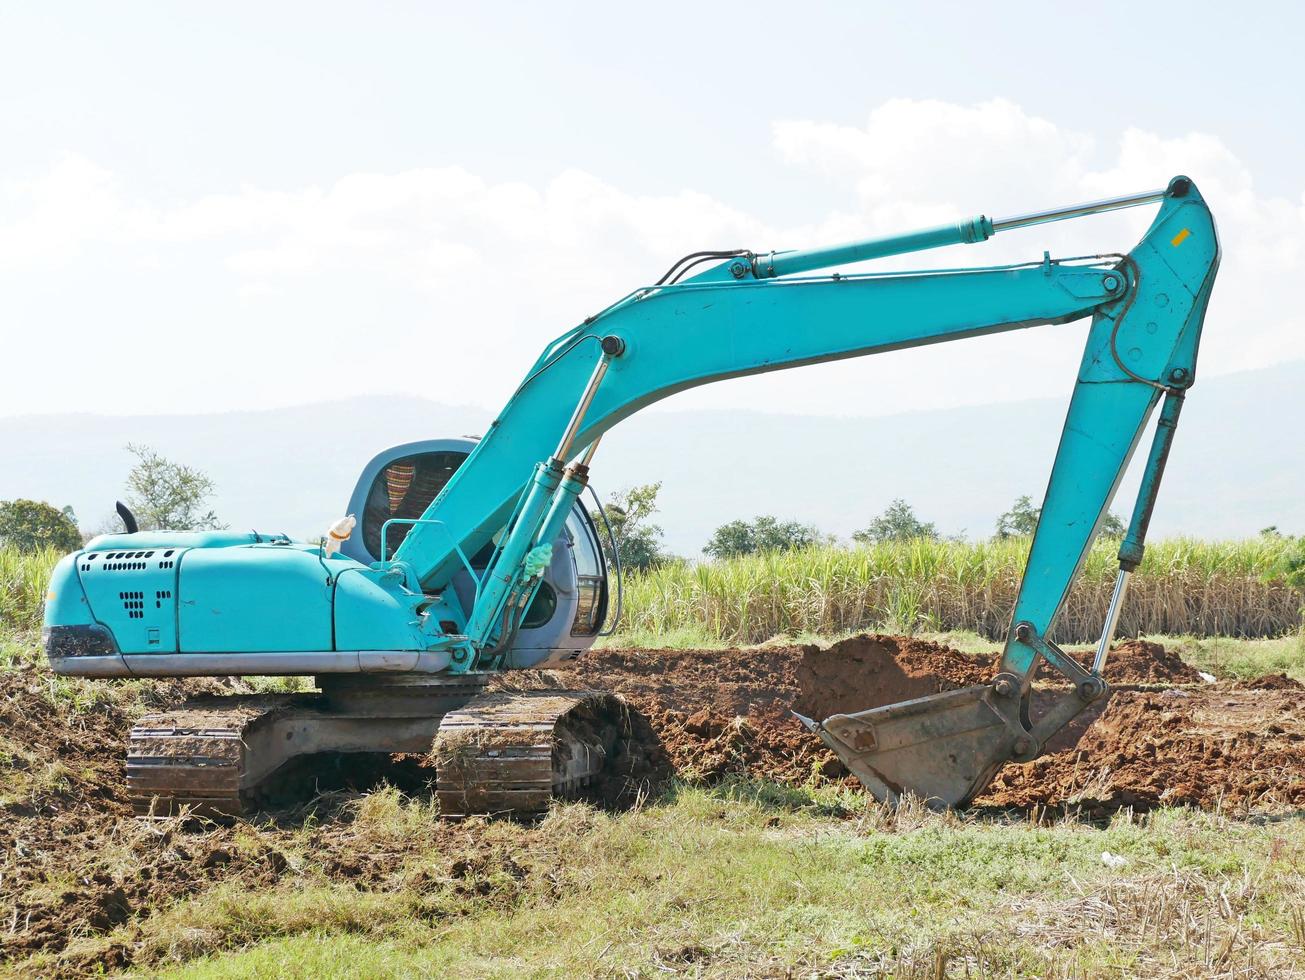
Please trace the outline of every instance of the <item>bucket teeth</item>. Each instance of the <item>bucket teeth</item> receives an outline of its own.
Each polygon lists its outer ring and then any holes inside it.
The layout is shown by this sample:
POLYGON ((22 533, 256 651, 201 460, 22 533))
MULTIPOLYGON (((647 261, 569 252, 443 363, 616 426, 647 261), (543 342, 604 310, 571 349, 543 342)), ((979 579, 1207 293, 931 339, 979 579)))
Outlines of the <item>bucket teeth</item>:
POLYGON ((820 724, 813 719, 802 714, 796 711, 791 711, 791 714, 809 731, 819 734, 821 728, 820 724))

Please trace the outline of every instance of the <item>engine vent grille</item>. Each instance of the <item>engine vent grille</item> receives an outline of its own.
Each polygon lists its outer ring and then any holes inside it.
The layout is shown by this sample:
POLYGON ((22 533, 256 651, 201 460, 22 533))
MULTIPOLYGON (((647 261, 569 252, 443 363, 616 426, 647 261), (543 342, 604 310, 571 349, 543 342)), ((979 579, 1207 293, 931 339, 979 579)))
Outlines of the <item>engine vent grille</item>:
POLYGON ((140 591, 125 591, 118 594, 123 602, 123 606, 131 619, 144 619, 144 593, 140 591))
MULTIPOLYGON (((120 552, 105 553, 100 568, 106 572, 124 571, 138 571, 147 569, 147 562, 141 559, 153 558, 155 551, 120 552)), ((100 557, 99 553, 93 553, 84 557, 80 570, 84 572, 92 569, 91 563, 100 557)))

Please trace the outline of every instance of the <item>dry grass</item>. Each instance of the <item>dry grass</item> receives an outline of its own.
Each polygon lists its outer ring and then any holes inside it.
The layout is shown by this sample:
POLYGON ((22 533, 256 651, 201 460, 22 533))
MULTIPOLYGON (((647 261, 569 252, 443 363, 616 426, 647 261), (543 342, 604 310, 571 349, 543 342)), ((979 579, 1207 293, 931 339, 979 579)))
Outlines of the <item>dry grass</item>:
MULTIPOLYGON (((757 643, 778 635, 838 635, 869 629, 909 633, 969 630, 991 639, 1004 637, 1027 558, 1027 539, 991 542, 911 541, 856 548, 830 547, 757 555, 701 564, 669 564, 627 581, 622 631, 639 637, 670 636, 687 632, 729 644, 757 643)), ((1153 543, 1132 582, 1119 634, 1276 637, 1301 629, 1305 591, 1273 577, 1289 541, 1267 537, 1235 542, 1205 542, 1181 538, 1153 543)), ((1056 639, 1063 643, 1092 642, 1099 634, 1117 570, 1115 542, 1102 541, 1092 550, 1056 624, 1056 639)))

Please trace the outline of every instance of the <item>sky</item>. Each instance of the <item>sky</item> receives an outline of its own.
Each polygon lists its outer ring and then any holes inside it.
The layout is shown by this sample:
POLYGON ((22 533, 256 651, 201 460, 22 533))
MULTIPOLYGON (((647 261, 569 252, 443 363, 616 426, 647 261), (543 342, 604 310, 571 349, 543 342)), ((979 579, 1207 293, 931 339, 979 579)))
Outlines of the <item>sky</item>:
MULTIPOLYGON (((0 4, 0 334, 5 340, 0 416, 65 412, 146 414, 282 407, 357 394, 413 394, 492 410, 503 402, 547 341, 699 248, 803 248, 986 214, 998 216, 1158 187, 1178 172, 1195 178, 1218 219, 1225 254, 1202 345, 1201 374, 1224 373, 1305 358, 1305 316, 1296 289, 1305 278, 1305 123, 1299 104, 1305 5, 1255 5, 1098 3, 1083 9, 1033 3, 757 3, 747 5, 258 3, 0 4)), ((726 382, 672 397, 667 408, 731 407, 821 415, 874 415, 1069 393, 1085 334, 1082 326, 1035 330, 726 382)), ((1000 235, 992 242, 911 256, 910 267, 974 265, 1128 249, 1150 218, 1141 210, 1000 235)))

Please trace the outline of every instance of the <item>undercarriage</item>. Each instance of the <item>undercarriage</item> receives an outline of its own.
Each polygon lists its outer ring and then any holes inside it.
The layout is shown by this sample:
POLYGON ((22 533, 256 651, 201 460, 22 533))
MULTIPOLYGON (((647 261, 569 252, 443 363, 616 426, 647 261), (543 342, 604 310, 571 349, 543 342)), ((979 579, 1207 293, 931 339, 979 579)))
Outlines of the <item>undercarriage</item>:
POLYGON ((490 675, 441 676, 397 674, 322 679, 322 693, 237 695, 201 698, 141 719, 131 732, 127 757, 127 787, 137 814, 159 816, 183 813, 223 817, 241 816, 303 798, 314 790, 322 756, 419 755, 432 762, 442 814, 451 818, 483 813, 527 816, 544 812, 554 798, 578 798, 609 774, 630 735, 628 711, 617 697, 589 692, 558 690, 486 692, 490 675))

